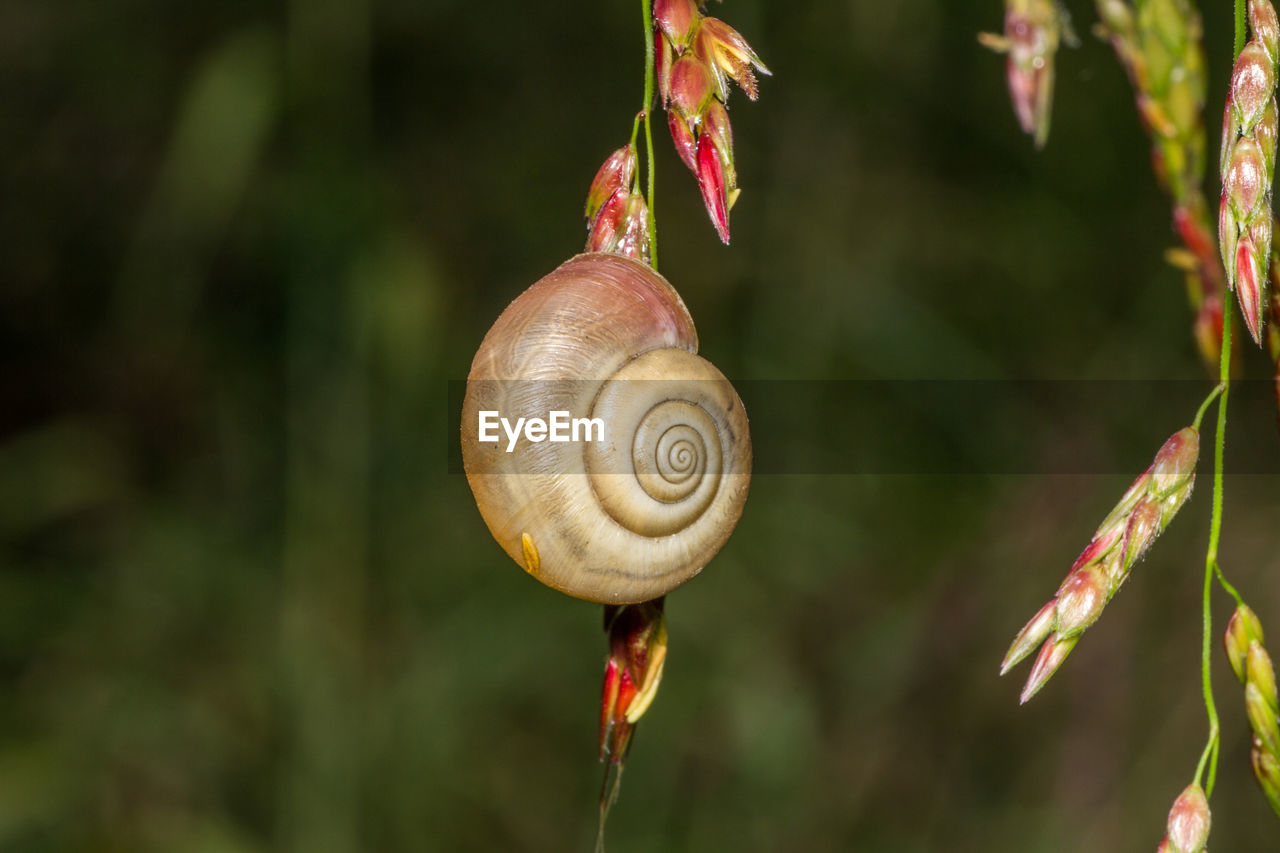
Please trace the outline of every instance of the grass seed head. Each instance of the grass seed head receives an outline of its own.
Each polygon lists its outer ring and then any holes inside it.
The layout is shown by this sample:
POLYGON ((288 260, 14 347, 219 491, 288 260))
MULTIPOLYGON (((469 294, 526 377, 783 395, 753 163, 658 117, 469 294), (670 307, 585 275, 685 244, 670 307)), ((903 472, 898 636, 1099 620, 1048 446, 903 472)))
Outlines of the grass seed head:
POLYGON ((634 145, 629 143, 612 153, 600 167, 590 185, 585 208, 585 215, 590 223, 600 209, 616 191, 630 187, 635 174, 637 157, 634 145))
POLYGON ((723 21, 712 17, 705 17, 695 37, 694 51, 708 63, 716 80, 717 94, 721 101, 727 101, 729 91, 728 80, 734 80, 751 101, 758 99, 758 86, 753 70, 767 76, 772 74, 739 32, 723 21))
POLYGON ((655 0, 653 8, 656 28, 655 65, 662 102, 668 111, 668 125, 678 154, 697 179, 707 213, 723 243, 729 243, 729 212, 739 195, 730 123, 726 107, 731 81, 737 84, 752 101, 758 97, 757 73, 767 75, 771 73, 742 35, 724 21, 704 15, 692 0, 655 0))
POLYGON ((1249 11, 1251 37, 1238 56, 1233 68, 1224 119, 1220 165, 1222 185, 1219 219, 1219 240, 1228 286, 1235 290, 1246 325, 1255 342, 1261 345, 1267 317, 1272 228, 1271 195, 1276 155, 1278 116, 1275 96, 1277 77, 1277 39, 1280 35, 1275 9, 1268 0, 1250 0, 1249 11))
POLYGON ((1015 115, 1023 132, 1032 136, 1037 148, 1043 148, 1049 134, 1055 75, 1055 57, 1061 41, 1074 39, 1061 6, 1054 0, 1006 0, 1003 35, 984 33, 979 36, 980 43, 994 51, 1006 54, 1006 79, 1015 115))
POLYGON ((1193 478, 1198 459, 1199 449, 1199 433, 1194 427, 1186 427, 1169 438, 1157 453, 1151 467, 1152 487, 1157 498, 1163 498, 1193 478))
POLYGON ((1019 633, 1011 645, 1002 663, 1000 675, 1002 675, 1022 660, 1044 640, 1055 628, 1057 617, 1057 598, 1051 600, 1038 611, 1019 633))
POLYGON ((1065 660, 1078 641, 1080 634, 1067 638, 1062 638, 1053 632, 1046 640, 1042 647, 1020 696, 1020 704, 1024 704, 1042 688, 1065 660))
POLYGON ((1250 0, 1248 7, 1248 14, 1250 26, 1256 40, 1267 52, 1273 63, 1277 60, 1277 43, 1280 38, 1280 27, 1277 22, 1277 15, 1273 5, 1265 0, 1250 0))
POLYGON ((653 20, 660 30, 675 47, 682 51, 688 45, 700 16, 699 11, 693 0, 653 0, 653 20))
POLYGON ((1231 80, 1231 102, 1233 110, 1233 119, 1238 122, 1240 132, 1245 135, 1251 135, 1266 106, 1274 95, 1275 87, 1275 64, 1258 41, 1251 41, 1243 48, 1234 65, 1231 80))
POLYGON ((1254 774, 1265 796, 1279 817, 1280 815, 1280 761, 1275 754, 1263 748, 1260 741, 1255 737, 1253 747, 1251 751, 1251 763, 1254 774))
POLYGON ((1098 619, 1103 609, 1127 577, 1132 567, 1167 526, 1191 492, 1199 450, 1199 434, 1193 427, 1181 429, 1163 444, 1146 470, 1137 477, 1099 527, 1092 540, 1079 555, 1054 597, 1021 629, 1007 652, 1001 666, 1001 675, 1025 658, 1037 644, 1043 643, 1020 698, 1024 703, 1041 689, 1065 659, 1083 632, 1098 619))
POLYGON ((614 253, 649 263, 651 239, 647 204, 642 194, 619 189, 603 205, 590 225, 585 251, 614 253))
POLYGON ((1264 640, 1263 628, 1254 611, 1245 604, 1240 604, 1229 619, 1224 638, 1225 649, 1232 668, 1242 684, 1246 682, 1246 672, 1245 668, 1248 650, 1251 644, 1256 643, 1261 644, 1264 640))
POLYGON ((1250 643, 1246 655, 1246 683, 1256 684, 1259 692, 1270 708, 1273 716, 1280 710, 1277 706, 1277 693, 1275 672, 1269 655, 1260 642, 1255 641, 1250 643))
POLYGON ((606 631, 609 636, 610 650, 606 665, 600 712, 599 753, 601 761, 609 760, 616 764, 625 759, 635 725, 653 700, 660 683, 667 650, 667 633, 662 598, 633 605, 606 607, 606 631))
POLYGON ((1109 39, 1132 84, 1138 112, 1151 143, 1151 157, 1156 177, 1172 199, 1175 225, 1195 263, 1187 271, 1188 294, 1195 317, 1192 330, 1205 365, 1214 370, 1219 358, 1222 323, 1221 303, 1225 285, 1223 258, 1234 257, 1234 252, 1220 255, 1214 245, 1211 212, 1202 187, 1207 148, 1203 115, 1206 98, 1206 73, 1200 16, 1191 0, 1097 0, 1100 34, 1109 39))
POLYGON ((1265 696, 1262 689, 1257 683, 1250 681, 1245 684, 1245 701, 1246 713, 1255 736, 1266 750, 1274 755, 1280 755, 1280 724, 1277 720, 1277 715, 1272 703, 1274 696, 1270 697, 1265 696))
POLYGON ((1060 587, 1057 598, 1057 631, 1060 637, 1072 637, 1081 633, 1096 621, 1107 601, 1109 589, 1108 580, 1099 566, 1092 565, 1073 572, 1060 587))
POLYGON ((1167 828, 1167 839, 1170 851, 1174 853, 1199 853, 1205 849, 1210 830, 1211 816, 1207 800, 1199 784, 1192 783, 1176 799, 1168 815, 1167 828))

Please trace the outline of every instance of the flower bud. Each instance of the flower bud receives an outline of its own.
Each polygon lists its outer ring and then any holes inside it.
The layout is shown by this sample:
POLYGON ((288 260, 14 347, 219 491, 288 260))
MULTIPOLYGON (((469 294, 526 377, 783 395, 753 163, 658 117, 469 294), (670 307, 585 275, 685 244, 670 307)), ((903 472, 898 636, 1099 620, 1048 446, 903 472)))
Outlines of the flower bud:
POLYGON ((1255 343, 1261 344, 1261 333, 1265 318, 1263 314, 1262 293, 1265 285, 1264 272, 1267 260, 1261 246, 1256 243, 1251 234, 1244 234, 1239 240, 1236 250, 1234 280, 1237 297, 1245 323, 1255 343))
POLYGON ((703 115, 699 134, 710 137, 721 160, 727 187, 736 187, 736 172, 734 167, 732 133, 726 106, 713 98, 703 115))
POLYGON ((616 235, 622 231, 628 193, 624 190, 620 189, 615 191, 597 212, 589 227, 586 251, 610 251, 616 239, 616 235))
POLYGON ((1264 49, 1273 63, 1277 60, 1277 44, 1280 39, 1280 27, 1277 23, 1277 14, 1272 3, 1267 0, 1250 0, 1248 10, 1249 21, 1253 32, 1253 36, 1264 49))
POLYGON ((722 242, 727 245, 730 241, 729 228, 728 200, 723 169, 719 155, 710 136, 705 134, 698 137, 696 155, 697 168, 696 173, 704 204, 722 242))
POLYGON ((1280 815, 1280 759, 1274 754, 1262 748, 1259 741, 1255 738, 1254 746, 1251 751, 1251 763, 1254 774, 1264 794, 1278 815, 1280 815))
POLYGON ((652 8, 653 20, 675 47, 682 53, 688 44, 700 15, 693 0, 653 0, 652 8))
POLYGON ((1258 684, 1250 681, 1245 684, 1245 701, 1246 713, 1254 733, 1264 748, 1273 754, 1280 755, 1280 724, 1271 701, 1264 695, 1258 684))
POLYGON ((1230 95, 1237 120, 1240 126, 1239 132, 1252 136, 1253 129, 1275 92, 1274 65, 1263 48, 1257 41, 1250 41, 1242 50, 1236 60, 1232 73, 1230 95))
POLYGON ((1197 465, 1199 449, 1199 433, 1194 427, 1186 427, 1176 433, 1167 440, 1157 453, 1150 470, 1154 494, 1158 499, 1166 496, 1193 476, 1197 465))
POLYGON ((1259 693, 1268 704, 1273 714, 1277 714, 1277 695, 1275 674, 1271 659, 1263 646, 1259 642, 1255 641, 1249 644, 1246 656, 1246 682, 1257 685, 1259 693))
POLYGON ((623 222, 624 226, 616 251, 617 253, 646 263, 650 263, 650 246, 651 242, 648 210, 644 195, 637 193, 629 194, 623 222))
POLYGON ((1172 849, 1178 853, 1199 853, 1204 850, 1210 830, 1211 817, 1207 800, 1201 787, 1193 782, 1176 799, 1169 813, 1167 822, 1168 840, 1172 849))
POLYGON ((618 724, 625 716, 618 712, 619 700, 622 699, 624 708, 635 694, 629 675, 612 656, 607 662, 602 694, 599 733, 599 757, 602 762, 607 758, 622 759, 631 732, 618 724))
POLYGON ((649 262, 650 238, 647 207, 643 195, 620 189, 614 193, 599 211, 589 231, 586 252, 608 252, 649 262))
POLYGON ((1252 219, 1266 194, 1266 177, 1265 160, 1257 143, 1251 138, 1246 137, 1239 139, 1233 150, 1224 181, 1223 192, 1233 214, 1238 222, 1252 219))
POLYGON ((1068 638, 1060 638, 1055 634, 1050 634, 1042 647, 1020 696, 1020 704, 1024 704, 1038 692, 1061 665, 1079 639, 1079 634, 1068 638))
POLYGON ((696 139, 685 120, 672 109, 668 114, 668 124, 675 148, 681 159, 695 176, 697 171, 696 160, 696 139))
POLYGON ((586 202, 585 215, 589 222, 616 191, 629 188, 635 173, 637 156, 634 146, 629 143, 611 154, 599 168, 590 186, 586 202))
POLYGON ((1122 532, 1119 527, 1112 527, 1111 529, 1094 538, 1076 559, 1071 568, 1072 571, 1098 561, 1117 543, 1122 532))
POLYGON ((1123 550, 1123 566, 1126 574, 1142 556, 1161 531, 1162 514, 1158 505, 1146 498, 1138 502, 1130 515, 1126 529, 1123 550))
POLYGON ((625 756, 636 723, 653 700, 661 680, 667 648, 667 636, 662 598, 633 605, 607 606, 605 610, 606 624, 610 645, 602 696, 599 741, 600 759, 620 763, 625 756))
POLYGON ((1027 2, 1007 4, 1002 48, 1008 55, 1006 66, 1007 83, 1016 116, 1023 131, 1033 136, 1037 148, 1043 147, 1048 137, 1054 82, 1054 59, 1059 43, 1062 24, 1059 10, 1051 0, 1031 0, 1027 2))
POLYGON ((1107 601, 1108 581, 1101 569, 1095 565, 1074 571, 1064 582, 1058 591, 1056 612, 1058 636, 1066 638, 1078 635, 1096 621, 1107 601))
POLYGON ((713 95, 713 82, 707 65, 689 52, 677 58, 671 68, 669 88, 669 108, 677 112, 690 124, 695 124, 713 95))
POLYGON ((1239 222, 1232 205, 1226 193, 1225 184, 1219 212, 1218 228, 1220 249, 1224 265, 1227 272, 1229 289, 1234 289, 1235 284, 1236 266, 1235 261, 1237 254, 1239 235, 1239 222))
POLYGON ((1001 676, 1022 660, 1050 634, 1056 623, 1057 598, 1048 602, 1022 629, 1012 643, 1002 663, 1000 672, 1001 676))
POLYGON ((1263 629, 1257 616, 1247 605, 1241 604, 1236 609, 1228 622, 1224 638, 1224 644, 1227 656, 1234 672, 1243 684, 1246 680, 1245 668, 1247 652, 1252 643, 1261 644, 1264 640, 1263 629))

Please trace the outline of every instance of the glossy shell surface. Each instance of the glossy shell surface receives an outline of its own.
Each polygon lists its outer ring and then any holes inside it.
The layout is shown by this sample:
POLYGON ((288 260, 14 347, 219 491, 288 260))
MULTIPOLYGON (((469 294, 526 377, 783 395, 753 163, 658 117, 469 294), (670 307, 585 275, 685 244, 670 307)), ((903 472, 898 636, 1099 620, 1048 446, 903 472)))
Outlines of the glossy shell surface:
POLYGON ((520 566, 546 584, 576 597, 606 603, 630 603, 659 597, 697 574, 727 540, 741 513, 750 479, 751 453, 746 413, 733 387, 715 367, 698 355, 694 324, 678 294, 665 279, 645 264, 615 255, 590 254, 574 257, 527 289, 501 315, 485 337, 473 361, 463 406, 462 441, 464 468, 482 515, 494 538, 520 566), (567 441, 531 440, 528 433, 510 433, 521 418, 547 420, 558 410, 570 421, 597 419, 604 429, 567 441), (507 420, 496 441, 479 441, 481 412, 507 420))

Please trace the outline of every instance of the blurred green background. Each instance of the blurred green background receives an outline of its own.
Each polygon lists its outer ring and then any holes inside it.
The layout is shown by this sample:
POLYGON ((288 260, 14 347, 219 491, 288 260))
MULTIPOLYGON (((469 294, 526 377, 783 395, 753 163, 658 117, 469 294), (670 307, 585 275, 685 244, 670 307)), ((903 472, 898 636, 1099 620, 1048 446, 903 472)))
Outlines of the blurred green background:
MULTIPOLYGON (((449 380, 463 379, 484 331, 516 293, 582 247, 581 203, 597 164, 626 139, 640 99, 642 41, 638 3, 297 0, 281 5, 17 0, 0 11, 0 619, 0 850, 18 851, 588 850, 595 834, 595 727, 604 645, 598 608, 546 590, 521 573, 487 535, 463 477, 450 471, 449 380)), ((1155 849, 1171 801, 1191 778, 1206 732, 1199 688, 1199 596, 1209 507, 1207 481, 1042 695, 1019 709, 1021 678, 995 675, 1008 641, 1049 595, 1123 487, 1183 418, 1087 429, 1039 448, 1044 460, 1099 453, 1117 466, 1109 475, 759 475, 738 532, 704 574, 668 599, 672 649, 661 694, 641 725, 609 834, 609 850, 1073 851, 1155 849)), ((660 124, 657 203, 663 267, 697 319, 704 354, 734 379, 1201 379, 1180 278, 1161 258, 1174 239, 1121 68, 1089 31, 1092 4, 1070 2, 1083 45, 1061 55, 1053 134, 1041 154, 1016 130, 999 58, 977 46, 976 32, 1001 27, 1000 3, 730 0, 712 11, 740 29, 774 71, 756 104, 730 99, 743 195, 733 213, 733 247, 721 247, 660 124)), ((1280 637, 1277 477, 1229 477, 1222 563, 1280 637)), ((1241 692, 1214 648, 1224 741, 1211 847, 1242 852, 1277 849, 1278 824, 1250 778, 1241 692)), ((1231 4, 1206 15, 1213 145, 1230 58, 1231 4)), ((1280 445, 1268 427, 1241 457, 1274 460, 1280 445)), ((1245 375, 1267 376, 1265 360, 1248 350, 1245 375)))

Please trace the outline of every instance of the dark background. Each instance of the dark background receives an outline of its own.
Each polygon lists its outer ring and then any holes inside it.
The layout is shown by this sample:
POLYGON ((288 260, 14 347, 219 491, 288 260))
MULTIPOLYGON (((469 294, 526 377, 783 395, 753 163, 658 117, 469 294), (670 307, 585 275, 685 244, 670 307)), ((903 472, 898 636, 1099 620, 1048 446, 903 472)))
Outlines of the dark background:
MULTIPOLYGON (((463 477, 451 471, 450 380, 462 380, 484 331, 512 297, 582 247, 581 203, 596 166, 627 137, 641 96, 639 3, 294 0, 287 5, 18 0, 0 13, 0 850, 22 851, 586 850, 595 836, 597 701, 604 649, 598 608, 546 590, 521 573, 487 535, 463 477)), ((1083 46, 1061 53, 1053 135, 1040 154, 1015 127, 999 58, 977 46, 976 32, 1001 26, 999 2, 727 2, 710 10, 740 29, 774 71, 757 104, 730 99, 742 196, 733 212, 733 247, 721 247, 660 123, 657 162, 661 265, 696 317, 704 354, 736 381, 894 380, 902 412, 928 411, 933 380, 1178 382, 1184 405, 1138 410, 1077 395, 1070 428, 1032 416, 993 436, 990 417, 957 418, 942 434, 973 453, 1016 437, 1019 464, 947 469, 948 446, 919 445, 920 468, 822 474, 820 446, 756 479, 739 529, 708 571, 668 599, 672 648, 661 693, 641 725, 609 834, 611 850, 1069 851, 1154 849, 1173 798, 1190 781, 1207 732, 1199 682, 1200 591, 1209 512, 1208 452, 1197 493, 1040 697, 1018 708, 1023 669, 996 677, 1008 641, 1047 598, 1122 490, 1212 386, 1194 353, 1181 277, 1161 257, 1175 241, 1123 73, 1107 46, 1090 35, 1092 4, 1071 2, 1083 46)), ((1221 555, 1228 574, 1279 637, 1277 441, 1266 405, 1237 408, 1221 555)), ((1250 777, 1242 696, 1217 647, 1229 604, 1215 592, 1214 672, 1224 737, 1211 848, 1274 851, 1278 824, 1250 777)), ((1206 14, 1213 163, 1230 56, 1231 3, 1206 14)), ((1245 347, 1244 376, 1268 377, 1266 359, 1245 347)), ((894 404, 875 408, 882 434, 894 434, 894 404)))

